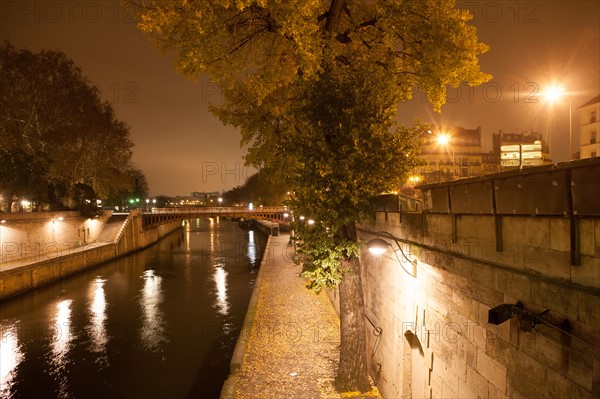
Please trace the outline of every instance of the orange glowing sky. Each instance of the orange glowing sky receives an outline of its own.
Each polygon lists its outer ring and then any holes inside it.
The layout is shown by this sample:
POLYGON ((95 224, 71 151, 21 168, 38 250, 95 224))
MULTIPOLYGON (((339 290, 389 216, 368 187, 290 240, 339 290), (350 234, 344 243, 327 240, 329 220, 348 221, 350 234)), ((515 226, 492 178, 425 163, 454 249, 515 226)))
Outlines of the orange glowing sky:
MULTIPOLYGON (((83 1, 61 2, 3 0, 0 4, 0 40, 10 40, 13 45, 38 51, 43 48, 64 51, 101 90, 104 98, 112 102, 119 118, 129 123, 134 143, 134 161, 146 173, 152 195, 187 195, 193 191, 221 191, 240 185, 252 171, 243 166, 243 151, 239 144, 239 132, 224 126, 207 111, 208 101, 219 101, 219 89, 205 80, 197 83, 186 80, 175 72, 171 58, 156 51, 145 37, 117 6, 117 1, 83 1)), ((398 121, 409 123, 416 118, 444 127, 458 125, 469 128, 481 127, 485 152, 491 150, 491 135, 501 129, 507 132, 537 131, 543 133, 555 162, 566 160, 568 151, 568 99, 549 105, 536 93, 551 84, 561 84, 569 94, 573 107, 574 142, 578 140, 578 114, 576 108, 600 93, 600 3, 594 0, 576 1, 563 0, 523 1, 466 1, 456 2, 460 7, 472 10, 481 40, 491 46, 491 51, 480 58, 483 70, 494 75, 493 81, 476 88, 450 89, 448 102, 437 115, 418 93, 410 102, 399 105, 398 121)))

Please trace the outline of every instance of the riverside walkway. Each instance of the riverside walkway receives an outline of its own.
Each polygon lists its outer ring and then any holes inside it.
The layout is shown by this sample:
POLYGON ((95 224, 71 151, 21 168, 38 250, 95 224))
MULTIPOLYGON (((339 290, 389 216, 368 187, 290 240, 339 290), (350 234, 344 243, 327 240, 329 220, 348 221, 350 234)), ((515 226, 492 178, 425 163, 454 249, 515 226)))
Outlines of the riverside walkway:
POLYGON ((232 374, 224 386, 221 398, 287 398, 338 398, 333 385, 339 358, 339 319, 326 293, 317 294, 305 288, 306 280, 299 277, 301 266, 292 263, 293 247, 289 246, 289 233, 270 237, 244 326, 232 363, 232 374))

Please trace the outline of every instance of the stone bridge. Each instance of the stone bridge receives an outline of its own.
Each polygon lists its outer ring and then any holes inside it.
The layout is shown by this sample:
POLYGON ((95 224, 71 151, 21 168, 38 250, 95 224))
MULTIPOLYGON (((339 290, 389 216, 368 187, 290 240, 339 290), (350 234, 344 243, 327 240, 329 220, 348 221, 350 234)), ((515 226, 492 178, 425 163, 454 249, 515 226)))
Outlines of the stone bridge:
POLYGON ((143 220, 142 225, 144 229, 151 228, 159 224, 179 219, 180 220, 196 218, 222 217, 226 218, 241 219, 271 220, 283 224, 289 224, 291 212, 284 206, 272 206, 270 207, 260 207, 253 209, 246 207, 188 207, 166 208, 154 208, 149 212, 141 212, 143 220))

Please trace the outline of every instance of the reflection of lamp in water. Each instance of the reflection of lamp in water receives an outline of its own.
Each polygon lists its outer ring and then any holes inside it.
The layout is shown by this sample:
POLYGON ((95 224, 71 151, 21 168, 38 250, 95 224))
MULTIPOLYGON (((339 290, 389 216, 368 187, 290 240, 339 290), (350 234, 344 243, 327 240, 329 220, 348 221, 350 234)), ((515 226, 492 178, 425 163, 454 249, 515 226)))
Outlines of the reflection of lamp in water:
POLYGON ((367 243, 367 247, 370 253, 376 256, 382 255, 387 252, 388 248, 392 248, 393 252, 404 271, 412 277, 417 277, 417 260, 415 259, 412 260, 407 257, 398 241, 391 233, 380 231, 376 233, 378 237, 370 240, 367 243), (387 237, 391 239, 395 242, 399 249, 395 251, 389 242, 379 237, 379 236, 383 236, 387 237), (404 266, 404 262, 409 262, 412 266, 412 273, 407 270, 404 266), (400 251, 402 255, 405 260, 403 260, 398 256, 397 251, 400 251))
POLYGON ((92 350, 95 352, 104 352, 108 338, 106 330, 106 311, 107 305, 104 287, 105 280, 97 277, 90 286, 90 294, 91 299, 90 306, 90 322, 88 329, 90 333, 92 350))
POLYGON ((0 331, 0 341, 2 348, 0 352, 0 392, 10 392, 10 389, 16 381, 14 381, 16 376, 16 370, 24 357, 18 339, 18 334, 17 325, 11 325, 3 327, 0 331))
POLYGON ((223 265, 216 265, 215 270, 213 277, 215 282, 217 293, 216 291, 217 296, 216 301, 219 313, 226 316, 229 312, 229 304, 227 300, 227 280, 226 282, 227 272, 223 269, 223 265))

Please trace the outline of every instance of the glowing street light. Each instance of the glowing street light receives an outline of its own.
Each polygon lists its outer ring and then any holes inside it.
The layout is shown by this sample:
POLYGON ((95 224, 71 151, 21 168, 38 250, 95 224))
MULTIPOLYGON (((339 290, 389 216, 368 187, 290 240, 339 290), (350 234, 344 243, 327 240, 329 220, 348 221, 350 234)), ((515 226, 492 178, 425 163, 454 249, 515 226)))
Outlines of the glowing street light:
MULTIPOLYGON (((543 96, 547 98, 549 102, 554 103, 558 101, 563 97, 568 94, 562 86, 553 85, 547 88, 542 94, 543 96)), ((569 155, 568 159, 571 160, 573 156, 573 149, 572 138, 573 134, 572 129, 572 103, 571 96, 568 96, 569 104, 569 155)))
POLYGON ((415 185, 421 181, 421 180, 420 176, 410 176, 408 180, 410 181, 414 189, 415 185))
POLYGON ((447 147, 452 146, 452 177, 454 180, 455 172, 455 161, 454 146, 450 145, 451 137, 451 136, 445 133, 440 133, 439 135, 438 133, 436 140, 439 145, 443 147, 447 147))
POLYGON ((544 95, 548 98, 549 101, 554 102, 558 100, 563 96, 565 91, 564 90, 561 86, 551 86, 545 91, 544 95))
POLYGON ((438 144, 443 146, 447 145, 450 141, 450 137, 448 134, 442 133, 437 136, 437 140, 438 144))

